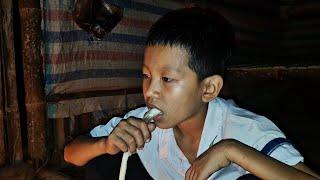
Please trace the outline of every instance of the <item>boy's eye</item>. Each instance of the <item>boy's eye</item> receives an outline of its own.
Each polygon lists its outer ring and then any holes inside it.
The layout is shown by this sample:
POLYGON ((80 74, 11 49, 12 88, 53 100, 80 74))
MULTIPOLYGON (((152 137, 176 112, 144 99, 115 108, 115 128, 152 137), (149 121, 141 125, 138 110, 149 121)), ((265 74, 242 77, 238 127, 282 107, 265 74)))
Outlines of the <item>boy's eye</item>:
POLYGON ((148 76, 150 75, 146 74, 143 73, 142 75, 143 79, 148 79, 150 77, 148 76))
POLYGON ((174 80, 171 78, 166 77, 162 77, 162 80, 166 82, 170 82, 174 80))

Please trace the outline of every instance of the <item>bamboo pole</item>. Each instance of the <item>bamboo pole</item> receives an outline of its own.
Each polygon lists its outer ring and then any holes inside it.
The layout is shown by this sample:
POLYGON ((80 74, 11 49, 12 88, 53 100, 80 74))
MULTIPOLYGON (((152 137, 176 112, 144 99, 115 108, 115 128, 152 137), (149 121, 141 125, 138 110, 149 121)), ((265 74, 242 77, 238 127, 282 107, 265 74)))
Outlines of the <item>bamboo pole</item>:
POLYGON ((13 6, 12 1, 1 1, 2 16, 1 21, 3 25, 1 28, 1 42, 3 46, 1 47, 2 75, 2 87, 1 85, 3 99, 2 100, 4 107, 4 114, 3 114, 5 121, 3 128, 7 130, 1 132, 6 132, 7 142, 6 144, 7 148, 7 153, 9 157, 9 162, 12 164, 23 160, 23 154, 21 137, 20 115, 17 94, 16 64, 15 63, 16 58, 15 54, 13 22, 13 6))
POLYGON ((19 10, 21 25, 22 45, 23 61, 25 92, 25 102, 27 119, 28 137, 28 153, 36 168, 44 164, 47 157, 46 138, 46 107, 44 89, 42 65, 40 54, 40 49, 41 41, 40 37, 41 33, 41 17, 40 0, 19 0, 19 10))

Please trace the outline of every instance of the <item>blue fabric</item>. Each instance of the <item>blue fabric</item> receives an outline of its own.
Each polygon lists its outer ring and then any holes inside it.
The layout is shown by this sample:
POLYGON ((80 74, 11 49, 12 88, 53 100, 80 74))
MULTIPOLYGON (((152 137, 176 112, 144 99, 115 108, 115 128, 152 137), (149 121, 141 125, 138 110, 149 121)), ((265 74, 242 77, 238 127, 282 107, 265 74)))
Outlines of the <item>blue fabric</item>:
POLYGON ((293 144, 291 142, 291 141, 285 138, 279 137, 280 138, 276 138, 272 140, 265 145, 261 151, 262 153, 266 155, 270 155, 276 148, 285 143, 293 144))

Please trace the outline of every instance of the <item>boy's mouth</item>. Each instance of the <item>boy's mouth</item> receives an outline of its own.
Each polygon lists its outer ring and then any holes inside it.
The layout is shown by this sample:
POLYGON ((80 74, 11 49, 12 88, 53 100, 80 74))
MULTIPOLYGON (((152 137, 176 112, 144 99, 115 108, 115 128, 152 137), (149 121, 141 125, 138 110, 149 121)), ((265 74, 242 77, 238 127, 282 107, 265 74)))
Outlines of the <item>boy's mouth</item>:
POLYGON ((150 109, 147 111, 150 111, 152 109, 156 109, 160 111, 159 113, 155 114, 152 118, 151 122, 157 121, 160 120, 160 119, 163 115, 164 114, 162 110, 156 106, 152 104, 147 104, 147 108, 150 109))
POLYGON ((157 115, 154 117, 153 118, 153 122, 157 121, 161 121, 159 120, 161 119, 163 115, 162 111, 161 113, 157 115))
POLYGON ((155 108, 161 111, 162 112, 160 108, 157 106, 153 104, 149 103, 146 104, 148 109, 151 110, 149 109, 155 108))

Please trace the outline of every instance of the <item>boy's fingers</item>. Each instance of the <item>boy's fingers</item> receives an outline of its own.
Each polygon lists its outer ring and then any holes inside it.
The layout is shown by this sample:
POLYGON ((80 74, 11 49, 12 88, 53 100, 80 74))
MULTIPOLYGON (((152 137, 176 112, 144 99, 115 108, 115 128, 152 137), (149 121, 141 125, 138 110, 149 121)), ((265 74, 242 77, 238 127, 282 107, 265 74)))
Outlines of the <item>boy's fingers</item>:
POLYGON ((142 134, 144 139, 144 143, 143 144, 149 140, 150 140, 151 136, 151 133, 148 127, 147 123, 141 120, 129 120, 129 124, 130 123, 134 126, 140 129, 140 130, 142 134))
MULTIPOLYGON (((120 133, 122 134, 117 136, 122 139, 125 142, 128 149, 128 151, 132 152, 131 153, 136 151, 137 146, 135 138, 130 134, 125 131, 122 132, 124 133, 120 133)), ((125 150, 124 152, 126 152, 125 150)))
POLYGON ((127 152, 128 150, 127 145, 121 138, 116 135, 112 136, 109 136, 107 139, 107 143, 110 145, 106 146, 110 148, 109 151, 110 154, 115 154, 119 152, 119 150, 124 151, 122 152, 127 152))
POLYGON ((150 132, 154 131, 154 130, 156 127, 155 123, 148 123, 148 128, 150 132))
POLYGON ((147 123, 139 119, 133 118, 128 118, 128 119, 119 123, 115 133, 118 136, 127 144, 127 150, 131 152, 135 152, 137 148, 142 149, 143 148, 145 143, 150 141, 151 137, 151 133, 155 128, 155 124, 153 123, 147 123))
POLYGON ((131 122, 127 122, 131 125, 130 126, 126 126, 126 128, 124 130, 128 132, 132 137, 134 137, 135 142, 137 146, 137 148, 141 149, 144 145, 144 139, 142 131, 140 128, 135 126, 136 125, 131 124, 131 122))
POLYGON ((190 169, 188 169, 185 175, 185 180, 189 180, 190 178, 190 172, 191 174, 190 169))
POLYGON ((195 179, 195 171, 191 168, 189 168, 186 173, 186 178, 184 179, 188 180, 192 180, 195 179))

